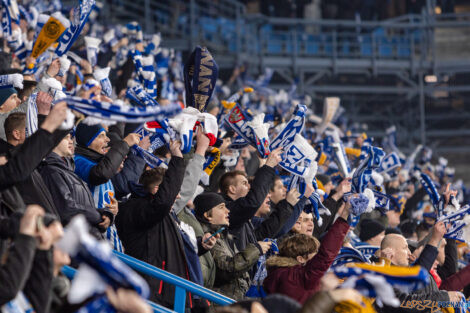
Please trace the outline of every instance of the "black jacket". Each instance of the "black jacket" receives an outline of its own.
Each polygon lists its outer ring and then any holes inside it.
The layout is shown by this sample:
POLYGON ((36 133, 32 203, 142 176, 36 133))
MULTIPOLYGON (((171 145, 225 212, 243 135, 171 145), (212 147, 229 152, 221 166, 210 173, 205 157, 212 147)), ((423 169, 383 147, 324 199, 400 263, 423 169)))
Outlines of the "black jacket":
MULTIPOLYGON (((41 176, 35 167, 26 178, 14 184, 26 205, 33 204, 37 204, 44 208, 47 213, 51 213, 58 217, 58 213, 51 195, 41 176)), ((14 146, 0 139, 0 153, 5 153, 8 157, 8 159, 15 158, 15 156, 21 153, 25 153, 22 149, 22 145, 14 146)))
POLYGON ((117 173, 122 162, 129 151, 129 147, 126 142, 122 141, 117 141, 112 143, 111 147, 108 152, 104 155, 90 149, 79 146, 76 146, 75 150, 75 154, 84 156, 88 159, 98 163, 98 164, 91 169, 89 175, 88 179, 90 185, 95 186, 103 184, 107 182, 117 173))
POLYGON ((53 274, 53 250, 51 249, 47 251, 37 249, 35 255, 31 271, 23 292, 35 310, 36 313, 48 313, 50 308, 52 286, 53 274))
POLYGON ((30 236, 20 234, 18 235, 8 253, 6 263, 0 266, 0 306, 15 298, 19 291, 23 290, 32 268, 36 245, 36 239, 30 236))
MULTIPOLYGON (((178 227, 172 217, 170 212, 181 187, 185 170, 183 158, 172 157, 162 182, 159 186, 157 194, 153 195, 144 192, 139 194, 134 193, 128 201, 121 204, 115 222, 119 236, 125 248, 126 254, 189 280, 183 242, 178 227)), ((160 303, 168 307, 173 307, 175 291, 173 286, 156 279, 145 276, 150 288, 150 300, 160 303)))
MULTIPOLYGON (((97 225, 103 221, 102 216, 105 210, 98 210, 95 206, 93 198, 87 184, 74 172, 75 166, 72 158, 63 158, 52 151, 41 164, 40 168, 40 172, 45 183, 49 189, 56 206, 63 225, 66 226, 75 215, 83 214, 92 227, 92 233, 99 238, 103 238, 100 233, 106 231, 97 225)), ((111 217, 110 220, 113 220, 112 212, 108 212, 111 217)))
POLYGON ((18 149, 17 153, 13 156, 9 155, 9 151, 8 144, 4 141, 0 139, 0 154, 8 154, 8 163, 0 167, 0 191, 12 186, 28 178, 34 169, 38 166, 41 161, 54 147, 54 136, 41 128, 32 135, 33 136, 27 138, 23 144, 18 149))
POLYGON ((275 239, 282 227, 293 212, 293 207, 285 200, 281 200, 274 208, 270 215, 266 218, 261 220, 251 221, 246 222, 243 226, 235 230, 231 230, 231 234, 235 235, 240 244, 245 244, 245 247, 249 242, 254 244, 267 238, 275 239))
POLYGON ((313 235, 318 239, 328 230, 335 220, 335 216, 343 203, 343 201, 341 198, 337 201, 332 198, 332 197, 336 192, 334 189, 327 198, 323 201, 323 205, 330 211, 331 215, 322 214, 322 218, 323 222, 321 226, 318 225, 318 221, 314 218, 314 230, 313 235))
POLYGON ((138 182, 141 175, 144 169, 146 164, 144 159, 139 156, 129 153, 127 159, 125 160, 123 169, 111 179, 114 187, 117 200, 121 200, 127 196, 132 192, 133 185, 138 182))
MULTIPOLYGON (((275 173, 274 169, 265 165, 257 171, 250 190, 247 195, 234 201, 234 200, 225 195, 226 205, 230 212, 229 217, 230 224, 229 228, 229 232, 236 238, 235 241, 238 250, 243 251, 248 243, 256 243, 257 236, 254 232, 254 228, 251 224, 250 220, 254 215, 262 204, 266 197, 274 181, 275 173)), ((270 222, 265 221, 266 225, 259 230, 259 234, 272 236, 276 235, 282 225, 277 228, 270 224, 276 221, 274 216, 270 222), (270 229, 274 232, 274 228, 276 228, 275 232, 271 234, 270 229)), ((289 208, 292 212, 292 207, 289 208)))

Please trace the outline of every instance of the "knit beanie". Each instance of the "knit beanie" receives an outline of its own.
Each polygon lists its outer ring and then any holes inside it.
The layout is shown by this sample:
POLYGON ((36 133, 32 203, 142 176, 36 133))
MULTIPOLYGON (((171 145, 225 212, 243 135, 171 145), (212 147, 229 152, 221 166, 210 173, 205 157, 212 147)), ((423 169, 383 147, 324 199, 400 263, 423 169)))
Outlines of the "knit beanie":
POLYGON ((16 94, 18 93, 16 89, 13 87, 9 87, 11 88, 0 88, 0 106, 2 106, 11 95, 16 94))
POLYGON ((195 207, 195 216, 200 220, 204 220, 204 213, 210 210, 216 206, 222 203, 226 203, 222 196, 216 193, 210 192, 206 192, 199 195, 195 198, 193 202, 195 207))
POLYGON ((84 147, 88 147, 101 132, 106 130, 99 124, 91 125, 86 124, 82 122, 77 125, 75 133, 76 140, 78 145, 84 147))
POLYGON ((359 236, 360 240, 364 242, 374 237, 384 231, 385 231, 385 227, 381 224, 380 223, 370 219, 364 219, 361 223, 359 236))

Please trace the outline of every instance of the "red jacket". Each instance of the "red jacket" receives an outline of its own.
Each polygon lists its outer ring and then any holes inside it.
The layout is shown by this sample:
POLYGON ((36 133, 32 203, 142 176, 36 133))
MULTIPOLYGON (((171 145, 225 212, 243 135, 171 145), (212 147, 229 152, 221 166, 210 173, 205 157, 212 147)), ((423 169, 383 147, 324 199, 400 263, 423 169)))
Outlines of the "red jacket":
POLYGON ((321 278, 329 268, 337 255, 343 243, 344 238, 349 229, 349 225, 343 218, 338 218, 321 241, 321 244, 318 253, 309 261, 304 266, 300 264, 296 260, 292 258, 276 256, 271 258, 267 261, 267 266, 268 274, 264 282, 264 288, 268 294, 277 293, 286 295, 298 301, 303 304, 308 298, 319 290, 321 278))

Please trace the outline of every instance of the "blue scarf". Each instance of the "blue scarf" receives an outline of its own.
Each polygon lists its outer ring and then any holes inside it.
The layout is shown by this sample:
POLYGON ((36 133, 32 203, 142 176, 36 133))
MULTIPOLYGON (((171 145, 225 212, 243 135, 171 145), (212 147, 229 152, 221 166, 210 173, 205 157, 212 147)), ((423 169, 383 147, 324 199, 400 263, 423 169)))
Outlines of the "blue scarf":
POLYGON ((363 146, 362 151, 364 154, 364 158, 354 173, 352 180, 352 188, 353 192, 358 193, 362 193, 365 189, 371 180, 372 170, 380 167, 382 161, 386 153, 380 148, 372 146, 363 146))
POLYGON ((292 143, 294 139, 296 134, 298 134, 303 130, 305 122, 305 115, 308 107, 299 104, 296 108, 291 119, 287 124, 285 128, 277 135, 275 139, 271 141, 270 150, 272 151, 280 147, 285 147, 291 143, 292 143))
POLYGON ((188 59, 184 66, 184 78, 186 94, 186 107, 194 107, 201 112, 204 112, 206 107, 209 102, 216 85, 216 81, 218 76, 218 66, 210 53, 206 47, 197 46, 188 59))
POLYGON ((142 85, 144 89, 152 98, 156 98, 157 94, 157 89, 156 76, 155 69, 153 63, 153 59, 152 57, 150 65, 147 58, 144 59, 140 51, 136 50, 132 50, 131 54, 135 67, 137 73, 137 77, 139 81, 142 85))
POLYGON ((88 116, 91 116, 108 120, 130 123, 140 123, 157 120, 164 119, 175 115, 181 111, 181 107, 178 105, 171 105, 163 107, 126 107, 106 102, 101 102, 90 99, 84 99, 77 97, 68 97, 60 100, 66 102, 69 108, 77 111, 88 116))
POLYGON ((376 170, 380 173, 384 172, 385 173, 390 173, 396 169, 397 168, 401 166, 401 161, 399 156, 397 152, 393 152, 384 157, 380 167, 376 170))
POLYGON ((436 211, 440 211, 439 208, 439 203, 441 199, 441 198, 434 183, 429 176, 423 173, 421 173, 420 178, 421 183, 425 189, 426 193, 429 195, 431 202, 436 210, 436 211))
POLYGON ((135 105, 146 106, 159 106, 158 102, 150 95, 146 92, 140 84, 139 84, 135 86, 127 89, 126 93, 126 97, 130 99, 135 105))
POLYGON ((85 25, 94 5, 95 5, 95 0, 80 0, 79 6, 74 9, 73 14, 73 18, 70 27, 66 29, 59 39, 58 42, 59 44, 55 52, 59 57, 66 53, 71 48, 73 44, 79 36, 82 30, 85 25))

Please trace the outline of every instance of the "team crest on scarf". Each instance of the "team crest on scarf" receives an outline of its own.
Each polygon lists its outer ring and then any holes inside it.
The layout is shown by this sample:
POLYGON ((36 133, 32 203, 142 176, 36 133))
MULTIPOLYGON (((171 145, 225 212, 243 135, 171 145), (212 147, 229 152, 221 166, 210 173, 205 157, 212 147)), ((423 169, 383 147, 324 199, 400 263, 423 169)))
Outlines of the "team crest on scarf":
POLYGON ((186 93, 186 107, 193 107, 197 109, 201 112, 205 112, 205 108, 209 101, 215 88, 218 75, 218 66, 210 53, 206 47, 197 46, 192 53, 184 66, 184 78, 186 93))

